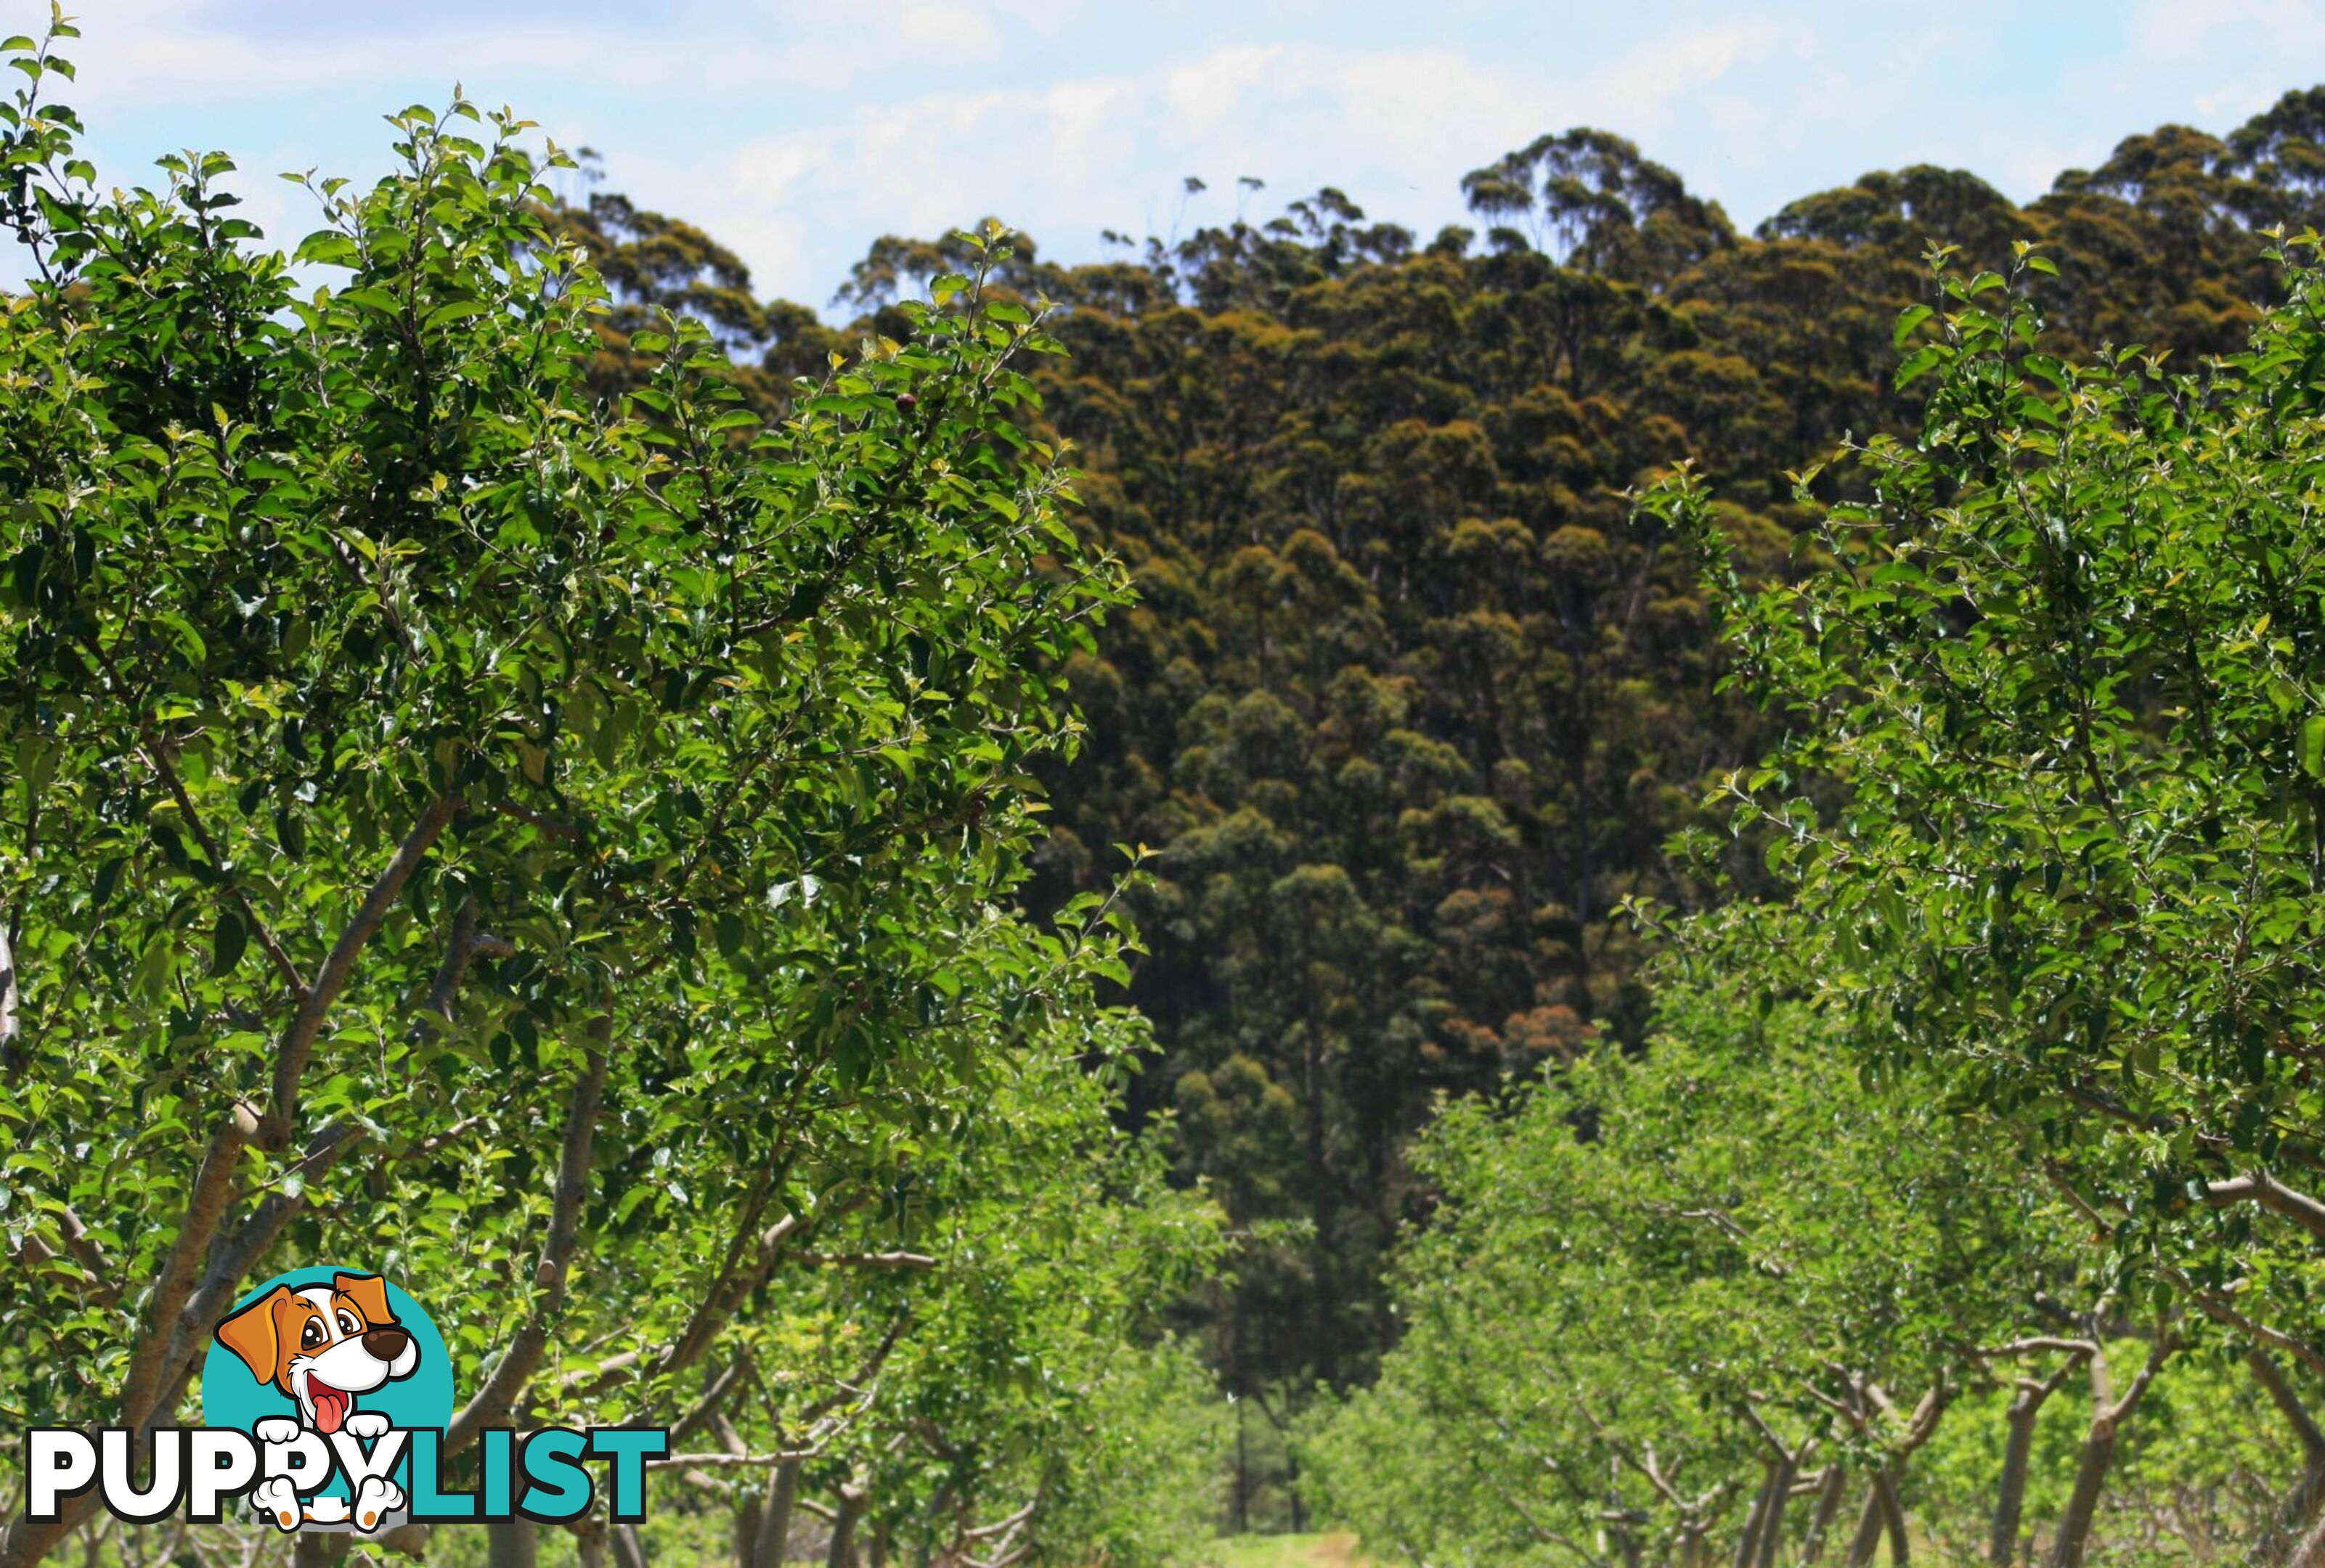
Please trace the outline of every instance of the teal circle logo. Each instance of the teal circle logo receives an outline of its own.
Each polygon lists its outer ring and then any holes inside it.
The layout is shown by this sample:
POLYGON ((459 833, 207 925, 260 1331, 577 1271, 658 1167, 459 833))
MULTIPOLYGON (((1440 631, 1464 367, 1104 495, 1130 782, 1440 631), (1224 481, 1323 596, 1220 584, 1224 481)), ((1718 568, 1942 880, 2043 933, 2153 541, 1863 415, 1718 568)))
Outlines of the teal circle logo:
MULTIPOLYGON (((283 1273, 249 1291, 215 1326, 202 1368, 201 1397, 204 1425, 256 1434, 261 1421, 287 1422, 325 1436, 346 1430, 351 1416, 381 1416, 394 1429, 444 1428, 455 1407, 449 1353, 428 1314, 402 1287, 367 1270, 314 1266, 283 1273)), ((409 1496, 409 1453, 395 1466, 395 1479, 409 1496)), ((345 1498, 347 1482, 337 1475, 320 1495, 345 1498)), ((358 1433, 377 1424, 366 1418, 355 1423, 358 1433)))

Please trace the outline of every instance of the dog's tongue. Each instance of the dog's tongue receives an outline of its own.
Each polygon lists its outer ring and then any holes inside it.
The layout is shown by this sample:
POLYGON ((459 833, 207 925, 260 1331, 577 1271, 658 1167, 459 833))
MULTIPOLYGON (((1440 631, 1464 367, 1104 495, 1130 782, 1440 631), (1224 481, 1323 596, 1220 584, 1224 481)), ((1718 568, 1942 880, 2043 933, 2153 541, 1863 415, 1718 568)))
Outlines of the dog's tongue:
POLYGON ((325 1435, 335 1434, 341 1428, 352 1398, 348 1394, 314 1379, 310 1376, 309 1393, 315 1406, 317 1428, 325 1435))

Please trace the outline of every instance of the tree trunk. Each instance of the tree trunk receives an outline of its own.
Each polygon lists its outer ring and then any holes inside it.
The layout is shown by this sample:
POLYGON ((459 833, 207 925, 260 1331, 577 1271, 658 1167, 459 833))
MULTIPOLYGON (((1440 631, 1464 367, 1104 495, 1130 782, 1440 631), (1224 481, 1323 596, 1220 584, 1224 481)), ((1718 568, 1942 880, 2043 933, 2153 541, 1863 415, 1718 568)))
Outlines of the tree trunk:
POLYGON ((537 1529, 531 1520, 518 1518, 486 1525, 488 1568, 534 1568, 537 1557, 537 1529))
POLYGON ((751 1496, 744 1499, 734 1508, 731 1548, 733 1560, 738 1568, 754 1568, 764 1509, 762 1497, 751 1496))
POLYGON ((841 1485, 827 1558, 827 1568, 855 1568, 854 1536, 868 1495, 862 1487, 851 1482, 841 1485))
POLYGON ((2108 1376, 2103 1354, 2091 1357, 2089 1373, 2093 1394, 2093 1414, 2067 1508, 2060 1523, 2051 1558, 2052 1568, 2081 1568, 2100 1493, 2116 1448, 2119 1427, 2139 1403, 2172 1348, 2169 1328, 2160 1324, 2142 1370, 2119 1399, 2111 1399, 2108 1376))
POLYGON ((2325 1511, 2321 1513, 2299 1539, 2287 1561, 2286 1568, 2325 1568, 2325 1511))
POLYGON ((1236 1448, 1236 1465, 1231 1508, 1235 1532, 1239 1535, 1249 1533, 1249 1490, 1246 1401, 1238 1399, 1235 1404, 1237 1427, 1236 1448))
POLYGON ((783 1568, 799 1488, 800 1462, 792 1461, 773 1466, 769 1477, 761 1507, 757 1536, 750 1568, 783 1568))
POLYGON ((1784 1459, 1774 1469, 1770 1490, 1768 1506, 1763 1512, 1755 1558, 1756 1568, 1774 1568, 1776 1555, 1782 1545, 1784 1520, 1797 1469, 1796 1456, 1784 1459))
POLYGON ((1877 1551, 1882 1533, 1884 1519, 1880 1489, 1877 1480, 1868 1485, 1859 1518, 1851 1540, 1847 1559, 1847 1568, 1868 1568, 1877 1551))
POLYGON ((608 1568, 608 1556, 606 1528, 601 1521, 592 1520, 574 1531, 579 1568, 608 1568))
POLYGON ((1816 1504, 1801 1551, 1800 1561, 1803 1566, 1815 1563, 1820 1556, 1832 1522, 1838 1512, 1845 1492, 1846 1472, 1837 1462, 1828 1465, 1817 1493, 1816 1504))
POLYGON ((1292 1534, 1306 1534, 1308 1521, 1304 1509, 1304 1500, 1301 1487, 1297 1448, 1290 1442, 1287 1432, 1283 1435, 1284 1468, 1284 1483, 1291 1517, 1292 1534))
POLYGON ((649 1557, 645 1550, 642 1536, 634 1523, 613 1526, 611 1532, 615 1558, 619 1568, 650 1568, 649 1557))
POLYGON ((1303 1089, 1307 1102, 1304 1142, 1313 1234, 1311 1250, 1314 1277, 1314 1362, 1319 1383, 1336 1388, 1338 1382, 1334 1202, 1326 1139, 1326 1042, 1319 1021, 1323 1009, 1311 1005, 1303 1029, 1303 1089))
POLYGON ((324 1568, 328 1565, 342 1563, 347 1555, 350 1537, 347 1533, 301 1530, 293 1549, 292 1559, 294 1568, 324 1568))
POLYGON ((2053 1568, 2081 1568, 2090 1526, 2116 1444, 2115 1425, 2103 1415, 2093 1422, 2080 1458, 2074 1485, 2054 1541, 2052 1558, 2053 1568))
POLYGON ((2008 1431, 2004 1463, 1990 1530, 1987 1560, 1993 1568, 2010 1568, 2017 1554, 2032 1443, 2041 1410, 2056 1384, 2055 1380, 2036 1381, 2022 1380, 2007 1411, 2008 1431))
POLYGON ((1737 1543, 1732 1561, 1732 1568, 1755 1568, 1763 1524, 1772 1508, 1772 1496, 1777 1485, 1783 1466, 1774 1460, 1767 1462, 1763 1486, 1755 1495, 1737 1543))
POLYGON ((1907 1568, 1910 1556, 1910 1545, 1898 1488, 1897 1466, 1886 1463, 1876 1473, 1875 1486, 1888 1538, 1893 1568, 1907 1568))

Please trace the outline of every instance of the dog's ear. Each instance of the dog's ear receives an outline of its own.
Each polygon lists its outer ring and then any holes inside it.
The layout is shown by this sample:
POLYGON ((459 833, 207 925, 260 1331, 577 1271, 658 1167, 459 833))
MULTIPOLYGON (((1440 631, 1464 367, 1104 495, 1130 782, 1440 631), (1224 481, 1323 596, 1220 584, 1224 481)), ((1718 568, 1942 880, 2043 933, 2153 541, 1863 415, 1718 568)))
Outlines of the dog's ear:
POLYGON ((348 1296, 354 1301, 367 1326, 380 1326, 397 1322, 387 1300, 384 1278, 377 1275, 363 1276, 338 1274, 334 1277, 333 1288, 336 1293, 348 1296))
POLYGON ((292 1294, 287 1287, 280 1287, 219 1323, 215 1331, 216 1341, 240 1358, 261 1385, 273 1383, 277 1374, 279 1349, 276 1307, 292 1294))

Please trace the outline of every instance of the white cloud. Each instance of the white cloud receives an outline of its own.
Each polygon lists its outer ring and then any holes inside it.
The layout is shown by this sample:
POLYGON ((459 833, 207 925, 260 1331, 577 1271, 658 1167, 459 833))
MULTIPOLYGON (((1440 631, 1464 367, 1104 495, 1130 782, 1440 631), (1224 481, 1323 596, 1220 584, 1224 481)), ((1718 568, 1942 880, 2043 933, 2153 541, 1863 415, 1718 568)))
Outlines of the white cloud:
POLYGON ((1717 26, 1655 42, 1635 51, 1610 69, 1591 73, 1580 93, 1593 117, 1637 127, 1665 123, 1683 101, 1709 88, 1743 64, 1774 53, 1781 45, 1792 45, 1796 52, 1805 52, 1804 41, 1769 22, 1755 22, 1717 26))
POLYGON ((1246 92, 1262 82, 1283 51, 1280 46, 1237 45, 1217 51, 1197 61, 1170 69, 1162 78, 1162 96, 1176 115, 1181 134, 1202 134, 1213 130, 1235 107, 1246 92))
POLYGON ((829 167, 831 152, 828 138, 814 133, 792 133, 759 140, 736 151, 731 164, 739 189, 757 202, 782 202, 811 177, 829 167))
POLYGON ((1002 36, 991 15, 977 6, 943 0, 903 0, 895 15, 894 37, 906 48, 917 51, 954 51, 982 60, 998 51, 1002 36))

